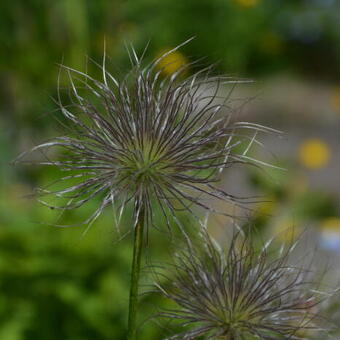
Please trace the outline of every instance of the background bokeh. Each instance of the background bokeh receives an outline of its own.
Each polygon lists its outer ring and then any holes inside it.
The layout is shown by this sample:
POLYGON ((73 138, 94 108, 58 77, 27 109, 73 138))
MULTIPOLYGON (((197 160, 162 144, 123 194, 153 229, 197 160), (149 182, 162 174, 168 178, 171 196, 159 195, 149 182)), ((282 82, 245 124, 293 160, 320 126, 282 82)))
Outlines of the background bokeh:
MULTIPOLYGON (((8 164, 20 152, 63 131, 55 119, 59 114, 51 97, 56 97, 58 67, 60 63, 100 76, 100 71, 90 59, 101 62, 105 39, 110 71, 121 76, 129 66, 125 44, 132 44, 140 53, 149 42, 145 58, 150 59, 194 36, 194 40, 182 48, 175 56, 180 65, 205 56, 196 68, 215 63, 218 72, 255 79, 255 83, 237 88, 233 96, 249 101, 240 114, 241 119, 271 126, 284 132, 283 136, 262 136, 268 159, 287 170, 268 169, 263 172, 247 171, 225 174, 222 184, 237 192, 259 194, 266 198, 255 209, 250 218, 267 234, 280 234, 284 240, 290 227, 311 232, 325 258, 329 260, 335 274, 339 272, 340 232, 340 1, 336 0, 124 0, 57 0, 18 0, 0 2, 0 111, 0 153, 1 157, 0 198, 0 340, 38 340, 55 339, 90 340, 123 339, 126 325, 131 239, 130 234, 120 242, 114 239, 109 211, 83 236, 84 227, 59 229, 43 224, 54 212, 25 197, 36 186, 50 182, 56 174, 52 169, 12 167, 8 164)), ((160 339, 166 325, 150 320, 140 330, 140 339, 160 339)), ((165 303, 156 296, 146 294, 142 299, 143 306, 142 321, 157 312, 157 306, 165 303)), ((165 241, 158 234, 150 243, 154 253, 162 259, 165 241)), ((83 218, 79 212, 71 212, 62 217, 65 224, 75 223, 83 218)), ((220 226, 225 222, 216 217, 211 223, 220 226)))

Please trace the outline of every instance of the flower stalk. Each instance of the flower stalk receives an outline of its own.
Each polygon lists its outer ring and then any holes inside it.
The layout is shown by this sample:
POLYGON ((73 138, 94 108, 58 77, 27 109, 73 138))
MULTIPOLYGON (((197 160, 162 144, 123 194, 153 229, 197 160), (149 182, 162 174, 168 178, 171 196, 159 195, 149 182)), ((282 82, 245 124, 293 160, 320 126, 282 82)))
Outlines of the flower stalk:
POLYGON ((145 212, 144 207, 141 207, 138 217, 134 232, 134 243, 132 265, 131 272, 130 289, 129 306, 128 327, 128 331, 127 340, 135 340, 137 336, 137 324, 138 302, 138 293, 140 273, 141 261, 143 245, 143 239, 145 219, 145 212))

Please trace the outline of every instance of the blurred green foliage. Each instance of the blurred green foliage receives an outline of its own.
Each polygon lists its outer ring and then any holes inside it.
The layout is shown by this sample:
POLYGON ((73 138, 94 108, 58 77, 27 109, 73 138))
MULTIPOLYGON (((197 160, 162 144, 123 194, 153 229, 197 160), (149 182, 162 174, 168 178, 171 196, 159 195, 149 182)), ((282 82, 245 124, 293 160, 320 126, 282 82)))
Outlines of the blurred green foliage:
MULTIPOLYGON (((12 184, 3 188, 0 203, 0 292, 0 339, 12 340, 27 339, 70 339, 74 340, 97 339, 124 339, 126 332, 126 323, 129 288, 132 238, 129 234, 119 241, 112 220, 112 215, 109 211, 84 234, 86 227, 57 228, 44 224, 50 221, 58 221, 56 212, 23 197, 31 190, 23 184, 12 184)), ((148 321, 140 332, 140 339, 160 339, 164 330, 151 319, 155 315, 162 304, 157 294, 143 294, 141 298, 142 308, 140 318, 141 323, 148 321)), ((150 257, 155 264, 169 256, 166 249, 169 238, 156 231, 152 231, 157 236, 150 236, 146 253, 148 260, 144 264, 144 278, 142 292, 151 290, 150 281, 155 279, 150 266, 150 257), (157 253, 156 261, 151 257, 157 253)), ((82 222, 87 211, 71 211, 63 217, 62 223, 69 225, 82 222)), ((121 224, 125 225, 122 236, 129 230, 129 219, 125 218, 121 224)), ((55 177, 45 169, 43 179, 52 181, 55 177)), ((93 210, 98 202, 94 201, 86 209, 93 210)))

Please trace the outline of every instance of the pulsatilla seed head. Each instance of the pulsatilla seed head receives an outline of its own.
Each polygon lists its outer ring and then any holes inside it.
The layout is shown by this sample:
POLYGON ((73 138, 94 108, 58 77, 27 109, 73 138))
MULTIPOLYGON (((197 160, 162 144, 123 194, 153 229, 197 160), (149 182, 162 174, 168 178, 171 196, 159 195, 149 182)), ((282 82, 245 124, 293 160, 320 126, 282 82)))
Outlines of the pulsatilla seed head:
POLYGON ((204 339, 239 340, 251 339, 270 340, 292 339, 296 340, 311 339, 314 334, 326 339, 327 332, 335 326, 324 318, 323 308, 334 292, 321 292, 320 281, 313 272, 310 265, 306 266, 292 264, 290 258, 296 244, 287 245, 278 250, 270 250, 271 246, 267 244, 261 249, 257 250, 250 236, 243 236, 240 232, 236 232, 228 247, 223 250, 203 231, 201 240, 203 244, 189 245, 186 250, 176 254, 172 272, 161 273, 156 284, 156 290, 176 304, 177 308, 164 311, 159 315, 175 322, 183 331, 165 339, 204 339))
MULTIPOLYGON (((153 222, 153 205, 158 204, 169 226, 168 215, 175 216, 176 210, 186 210, 192 212, 192 207, 197 205, 205 209, 213 209, 207 202, 211 198, 236 203, 242 200, 216 187, 221 170, 236 164, 246 164, 254 162, 247 154, 249 147, 257 142, 255 138, 244 131, 271 131, 261 126, 232 120, 229 93, 221 97, 222 89, 226 94, 225 83, 233 86, 240 81, 224 76, 213 76, 211 66, 184 78, 190 65, 184 65, 174 73, 165 77, 160 66, 168 54, 178 49, 181 45, 145 66, 133 49, 129 52, 133 67, 122 80, 116 79, 106 68, 106 56, 100 68, 103 77, 100 81, 87 74, 62 65, 61 69, 68 75, 70 104, 62 104, 60 86, 57 102, 64 117, 67 134, 37 146, 30 151, 42 151, 45 158, 34 163, 56 167, 66 174, 57 181, 58 189, 48 187, 36 190, 42 203, 57 209, 66 210, 78 208, 97 198, 98 208, 82 223, 91 225, 107 206, 113 205, 116 210, 115 216, 120 217, 124 208, 130 203, 135 206, 134 215, 136 221, 141 209, 149 227, 153 222), (49 155, 47 151, 52 148, 63 149, 55 161, 49 155), (53 197, 53 204, 42 197, 49 195, 53 197), (55 203, 55 199, 60 199, 60 204, 55 203)), ((18 157, 17 161, 25 162, 26 152, 18 157)))

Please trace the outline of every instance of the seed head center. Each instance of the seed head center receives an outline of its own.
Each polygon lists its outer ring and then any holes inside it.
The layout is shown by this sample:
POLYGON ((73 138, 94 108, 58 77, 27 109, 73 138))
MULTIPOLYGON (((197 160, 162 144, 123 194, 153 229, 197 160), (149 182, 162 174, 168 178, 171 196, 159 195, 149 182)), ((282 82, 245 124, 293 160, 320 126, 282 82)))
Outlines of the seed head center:
POLYGON ((124 166, 128 169, 128 178, 132 181, 134 185, 146 184, 150 184, 152 181, 156 181, 160 179, 165 170, 164 166, 165 162, 162 158, 162 154, 154 150, 156 148, 152 148, 150 143, 146 143, 138 149, 131 150, 131 156, 124 162, 124 166))

